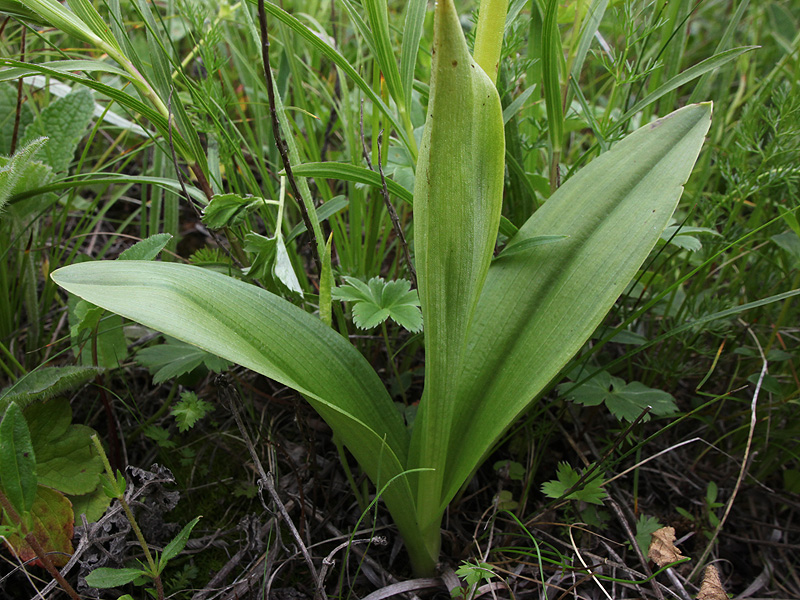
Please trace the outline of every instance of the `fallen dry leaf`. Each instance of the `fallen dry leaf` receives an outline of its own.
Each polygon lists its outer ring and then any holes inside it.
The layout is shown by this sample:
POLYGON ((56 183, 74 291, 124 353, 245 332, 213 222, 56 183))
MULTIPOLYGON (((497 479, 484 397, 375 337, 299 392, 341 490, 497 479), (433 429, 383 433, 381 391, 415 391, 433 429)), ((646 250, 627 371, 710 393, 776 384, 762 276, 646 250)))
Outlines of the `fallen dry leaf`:
POLYGON ((704 575, 700 590, 696 600, 728 600, 728 597, 723 587, 717 570, 714 565, 708 565, 705 570, 704 575))
POLYGON ((647 557, 660 567, 682 560, 685 558, 675 546, 674 543, 676 539, 674 527, 664 527, 652 533, 652 538, 647 557))

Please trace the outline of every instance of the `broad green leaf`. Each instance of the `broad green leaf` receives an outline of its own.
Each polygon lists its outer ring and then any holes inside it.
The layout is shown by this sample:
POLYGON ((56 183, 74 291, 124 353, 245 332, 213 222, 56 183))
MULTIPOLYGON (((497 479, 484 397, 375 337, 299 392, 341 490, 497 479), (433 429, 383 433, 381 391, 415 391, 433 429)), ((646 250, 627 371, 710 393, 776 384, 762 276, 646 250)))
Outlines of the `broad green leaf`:
POLYGON ((0 486, 11 504, 19 515, 23 515, 31 510, 36 496, 37 485, 36 459, 28 426, 21 410, 15 403, 11 403, 6 410, 0 423, 0 486))
POLYGON ((63 172, 67 170, 73 158, 78 144, 85 133, 93 115, 94 103, 91 92, 84 88, 80 88, 70 94, 51 103, 26 128, 22 143, 26 144, 45 135, 50 139, 42 152, 43 161, 53 168, 54 172, 63 172))
POLYGON ((108 588, 112 588, 128 584, 140 577, 147 575, 144 570, 132 568, 115 568, 101 567, 94 570, 85 577, 86 584, 91 587, 103 589, 108 588))
MULTIPOLYGON (((39 485, 35 491, 35 495, 31 510, 31 514, 33 526, 31 533, 49 556, 53 564, 58 567, 65 566, 74 550, 71 542, 73 535, 74 517, 70 501, 61 493, 48 487, 39 485)), ((36 554, 26 541, 17 534, 9 537, 7 544, 21 561, 32 561, 31 564, 42 566, 36 554)))
MULTIPOLYGON (((407 461, 408 435, 402 419, 380 379, 361 354, 344 338, 316 318, 277 296, 257 287, 197 267, 167 263, 136 261, 83 262, 56 270, 50 275, 57 284, 79 297, 260 373, 294 389, 303 394, 347 446, 371 478, 379 485, 402 472, 407 461)), ((401 476, 385 493, 384 498, 409 545, 414 546, 414 501, 407 479, 401 476)))
POLYGON ((544 389, 591 335, 647 257, 673 213, 710 125, 711 104, 689 106, 640 128, 573 176, 532 216, 510 243, 555 232, 569 237, 557 243, 543 245, 529 252, 493 262, 470 329, 467 356, 457 379, 459 413, 453 427, 453 440, 471 439, 470 445, 451 446, 447 471, 449 479, 441 502, 444 508, 497 438, 544 389))
POLYGON ((154 260, 169 242, 173 235, 166 233, 155 234, 145 239, 138 242, 124 251, 119 255, 118 260, 154 260))
POLYGON ((99 370, 93 367, 71 366, 63 367, 43 367, 27 373, 0 393, 0 414, 5 411, 6 406, 13 401, 23 408, 35 400, 46 400, 64 392, 80 386, 90 381, 96 377, 99 370))
POLYGON ((32 445, 35 453, 38 483, 58 490, 66 494, 75 495, 88 494, 97 488, 101 481, 100 477, 104 467, 100 458, 94 450, 90 437, 96 432, 87 426, 72 423, 72 411, 69 403, 64 397, 31 404, 24 412, 29 425, 32 445))
POLYGON ((90 493, 76 496, 70 496, 70 500, 72 504, 74 519, 76 524, 81 524, 82 520, 81 515, 85 515, 89 523, 93 523, 99 520, 103 516, 112 500, 105 494, 101 483, 97 488, 90 493))
POLYGON ((439 508, 452 423, 458 408, 454 397, 469 326, 491 261, 499 226, 504 178, 504 132, 501 103, 495 85, 470 55, 452 0, 439 0, 435 10, 432 75, 427 117, 416 170, 414 197, 414 225, 416 264, 420 300, 425 322, 425 387, 412 438, 412 465, 436 470, 419 474, 418 501, 421 528, 429 537, 429 550, 435 559, 438 554, 439 508))

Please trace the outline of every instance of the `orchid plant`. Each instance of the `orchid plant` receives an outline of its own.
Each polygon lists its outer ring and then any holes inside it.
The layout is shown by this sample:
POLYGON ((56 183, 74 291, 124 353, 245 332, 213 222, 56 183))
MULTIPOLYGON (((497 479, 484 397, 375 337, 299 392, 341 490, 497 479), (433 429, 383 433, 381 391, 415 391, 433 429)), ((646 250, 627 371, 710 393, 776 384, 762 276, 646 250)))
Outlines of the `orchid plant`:
MULTIPOLYGON (((502 0, 483 0, 473 57, 465 40, 453 0, 437 0, 427 117, 416 164, 413 204, 413 237, 425 342, 425 383, 413 428, 407 428, 380 376, 350 342, 314 315, 259 287, 202 268, 173 263, 142 261, 85 262, 55 270, 51 278, 64 289, 92 303, 263 374, 299 392, 330 425, 374 483, 403 538, 416 574, 432 574, 439 559, 442 517, 447 506, 512 423, 542 393, 588 339, 645 260, 672 216, 710 125, 711 104, 690 105, 633 132, 567 180, 508 240, 507 251, 494 258, 501 217, 505 170, 503 113, 495 83, 507 3, 502 0)), ((113 47, 110 32, 93 23, 104 44, 113 47)), ((163 107, 156 103, 158 124, 165 130, 163 107)), ((412 138, 399 120, 396 134, 412 138)), ((193 136, 176 146, 195 148, 193 136)), ((140 82, 145 98, 156 92, 140 82)))

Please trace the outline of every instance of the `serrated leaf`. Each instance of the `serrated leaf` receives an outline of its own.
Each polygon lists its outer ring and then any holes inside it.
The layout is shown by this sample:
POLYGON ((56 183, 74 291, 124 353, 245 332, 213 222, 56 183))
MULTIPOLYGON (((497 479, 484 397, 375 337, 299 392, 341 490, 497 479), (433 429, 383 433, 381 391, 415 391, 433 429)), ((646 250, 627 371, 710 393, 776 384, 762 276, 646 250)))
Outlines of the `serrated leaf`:
POLYGON ((94 570, 85 577, 86 584, 91 587, 103 589, 121 586, 132 582, 139 577, 148 575, 142 569, 124 568, 117 569, 115 568, 101 567, 94 570))
POLYGON ((0 415, 11 401, 16 402, 22 409, 35 400, 46 400, 66 391, 76 388, 92 380, 100 371, 94 367, 74 366, 64 367, 43 367, 27 373, 21 377, 14 383, 0 392, 0 415))
POLYGON ((67 170, 73 158, 75 151, 91 120, 94 108, 94 103, 91 92, 85 88, 79 88, 71 93, 51 103, 28 126, 23 137, 23 143, 27 143, 41 136, 47 136, 51 139, 42 152, 43 161, 52 167, 55 172, 63 172, 67 170))
POLYGON ((385 282, 383 278, 375 277, 366 283, 352 277, 344 277, 347 284, 332 289, 332 297, 338 300, 354 302, 352 307, 354 322, 360 329, 371 329, 390 318, 398 324, 412 332, 419 332, 422 327, 422 316, 416 291, 410 290, 410 282, 404 279, 385 282))
POLYGON ((95 434, 94 430, 86 426, 72 423, 72 412, 68 400, 60 398, 30 405, 24 412, 30 425, 31 439, 36 456, 38 480, 39 484, 48 486, 70 495, 80 495, 90 493, 98 487, 104 467, 101 459, 94 450, 91 436, 95 434))
MULTIPOLYGON (((74 517, 70 501, 60 492, 44 486, 38 486, 31 509, 31 515, 33 527, 31 532, 48 555, 55 566, 60 567, 65 565, 73 552, 72 544, 74 517)), ((36 554, 26 541, 20 535, 13 535, 8 538, 7 544, 21 561, 30 561, 34 564, 41 566, 36 554)))
POLYGON ((6 410, 0 425, 0 486, 17 513, 23 515, 31 510, 36 496, 37 488, 36 456, 31 442, 31 438, 27 423, 22 411, 15 403, 11 403, 6 410))
POLYGON ((135 357, 136 362, 148 368, 153 375, 153 384, 158 384, 173 378, 189 373, 203 364, 210 372, 223 372, 230 366, 229 362, 198 347, 167 336, 165 343, 144 348, 137 353, 135 357))
POLYGON ((210 412, 214 410, 214 405, 198 398, 194 392, 184 392, 181 396, 180 400, 171 408, 170 412, 176 420, 180 432, 185 432, 192 428, 198 421, 206 416, 210 412))
POLYGON ((652 534, 663 526, 656 518, 640 514, 636 526, 636 531, 635 540, 644 555, 647 553, 651 542, 652 534))
POLYGON ((154 260, 169 242, 172 238, 172 235, 167 233, 155 234, 145 239, 138 242, 129 248, 125 250, 119 255, 118 260, 154 260))
POLYGON ((573 384, 568 383, 557 386, 560 391, 570 390, 566 397, 584 406, 595 406, 605 402, 607 408, 620 420, 634 421, 648 405, 652 409, 642 420, 649 420, 651 414, 658 416, 664 416, 672 414, 678 410, 674 397, 665 391, 649 387, 639 382, 626 383, 621 379, 602 371, 588 381, 576 388, 572 389, 573 384))
MULTIPOLYGON (((557 471, 557 479, 549 481, 543 484, 541 489, 546 496, 556 499, 560 498, 570 489, 579 482, 581 475, 566 462, 560 462, 557 471)), ((567 495, 564 499, 576 500, 583 501, 592 504, 602 505, 607 493, 602 487, 603 479, 599 477, 590 481, 584 482, 583 486, 567 495)))
POLYGON ((386 321, 390 315, 390 311, 373 303, 367 302, 358 302, 353 307, 353 320, 356 326, 365 330, 375 327, 386 321))

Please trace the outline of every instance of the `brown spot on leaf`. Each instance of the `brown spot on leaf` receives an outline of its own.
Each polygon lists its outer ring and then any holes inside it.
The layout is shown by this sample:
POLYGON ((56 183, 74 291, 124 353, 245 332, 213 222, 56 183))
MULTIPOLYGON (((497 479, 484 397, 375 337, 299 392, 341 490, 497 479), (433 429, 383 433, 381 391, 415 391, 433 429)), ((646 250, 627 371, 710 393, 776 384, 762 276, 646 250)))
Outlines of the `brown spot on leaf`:
POLYGON ((455 67, 457 67, 458 63, 457 59, 452 61, 452 66, 455 67))
POLYGON ((676 539, 675 535, 675 531, 673 527, 665 527, 656 531, 652 534, 652 538, 647 557, 660 567, 682 560, 686 557, 680 554, 680 550, 674 545, 676 539))

